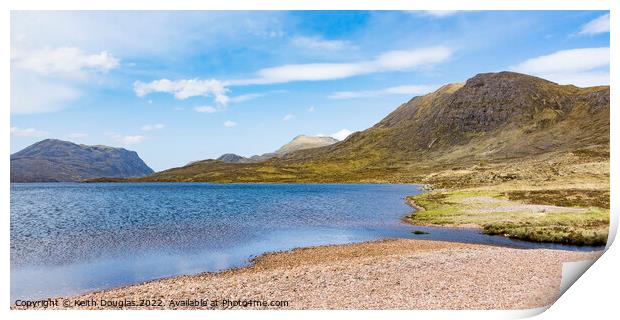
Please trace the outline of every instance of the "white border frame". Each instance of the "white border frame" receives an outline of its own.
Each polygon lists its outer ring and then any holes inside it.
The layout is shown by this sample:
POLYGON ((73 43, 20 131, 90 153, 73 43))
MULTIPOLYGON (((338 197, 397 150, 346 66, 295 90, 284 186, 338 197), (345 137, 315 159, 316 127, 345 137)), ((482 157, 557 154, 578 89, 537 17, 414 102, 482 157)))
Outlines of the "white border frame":
MULTIPOLYGON (((187 0, 162 1, 158 0, 133 0, 129 1, 107 0, 76 1, 70 0, 22 0, 18 2, 3 1, 1 30, 2 38, 1 46, 3 70, 10 71, 10 10, 344 10, 497 10, 611 10, 612 31, 616 30, 619 1, 607 0, 449 0, 434 1, 390 0, 386 1, 366 0, 308 0, 304 1, 262 0, 193 1, 187 0)), ((488 319, 529 317, 540 313, 546 309, 506 311, 206 311, 9 311, 10 281, 10 239, 9 235, 10 215, 10 177, 9 173, 10 133, 10 72, 5 72, 1 77, 4 101, 1 113, 4 135, 0 141, 3 154, 0 178, 2 190, 0 196, 4 217, 2 221, 2 237, 0 247, 3 259, 1 267, 4 286, 0 298, 4 306, 1 311, 6 319, 29 319, 40 317, 55 319, 105 319, 114 316, 160 319, 178 318, 191 319, 203 319, 207 317, 222 317, 268 319, 285 319, 293 317, 310 318, 338 318, 347 317, 365 319, 380 317, 400 318, 467 319, 488 319)), ((547 311, 540 318, 578 317, 597 318, 610 318, 616 311, 620 264, 620 250, 617 245, 612 247, 547 311)), ((618 137, 618 127, 611 122, 611 221, 609 247, 617 231, 619 203, 616 199, 620 182, 613 179, 618 171, 618 137)), ((615 98, 619 96, 617 87, 611 85, 611 119, 618 119, 618 104, 615 98)), ((614 59, 610 64, 611 84, 618 83, 618 72, 614 59)), ((610 43, 612 57, 620 57, 620 53, 612 38, 610 43)))

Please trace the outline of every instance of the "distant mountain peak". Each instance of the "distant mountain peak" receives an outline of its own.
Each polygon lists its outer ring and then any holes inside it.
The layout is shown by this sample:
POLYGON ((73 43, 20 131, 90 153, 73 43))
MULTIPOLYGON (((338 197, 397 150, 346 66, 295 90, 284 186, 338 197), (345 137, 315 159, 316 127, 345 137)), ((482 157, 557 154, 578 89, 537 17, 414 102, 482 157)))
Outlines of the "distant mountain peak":
POLYGON ((240 163, 245 162, 249 159, 242 156, 236 154, 230 153, 226 153, 217 158, 216 160, 228 163, 240 163))
POLYGON ((57 139, 46 139, 35 143, 11 155, 11 182, 47 182, 78 181, 101 177, 123 178, 128 177, 140 177, 153 173, 152 169, 145 164, 135 151, 101 145, 90 146, 57 139))
POLYGON ((287 154, 295 151, 327 146, 335 143, 339 141, 334 138, 326 136, 311 136, 302 134, 297 136, 292 140, 274 152, 277 154, 282 155, 287 154))
POLYGON ((326 136, 313 136, 301 134, 293 138, 291 141, 284 145, 274 152, 261 155, 256 155, 249 158, 231 153, 224 154, 217 158, 216 160, 228 163, 255 163, 262 162, 275 157, 281 157, 295 151, 303 150, 326 146, 333 144, 340 141, 334 138, 326 136))

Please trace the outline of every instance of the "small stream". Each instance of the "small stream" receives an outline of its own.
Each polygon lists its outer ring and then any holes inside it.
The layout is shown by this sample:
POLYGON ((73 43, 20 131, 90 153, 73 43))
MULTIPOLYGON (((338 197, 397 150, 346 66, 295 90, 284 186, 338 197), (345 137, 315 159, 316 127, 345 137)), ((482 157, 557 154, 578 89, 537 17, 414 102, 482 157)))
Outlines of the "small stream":
POLYGON ((433 240, 457 242, 480 244, 529 249, 547 249, 577 251, 596 251, 603 250, 606 246, 582 246, 563 244, 552 243, 534 242, 511 239, 503 236, 495 235, 489 235, 483 234, 481 230, 477 229, 421 226, 410 225, 413 230, 428 232, 428 234, 412 234, 406 238, 425 240, 433 240))

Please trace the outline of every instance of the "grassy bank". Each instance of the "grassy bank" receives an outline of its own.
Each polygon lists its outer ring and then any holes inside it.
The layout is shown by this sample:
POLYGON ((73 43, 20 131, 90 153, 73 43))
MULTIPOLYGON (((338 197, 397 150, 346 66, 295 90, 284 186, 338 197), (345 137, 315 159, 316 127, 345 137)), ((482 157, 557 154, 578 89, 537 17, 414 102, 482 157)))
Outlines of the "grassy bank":
POLYGON ((485 234, 500 235, 522 240, 582 245, 601 245, 606 244, 609 226, 609 186, 609 146, 596 146, 569 152, 558 152, 537 156, 500 161, 448 166, 424 177, 421 182, 431 185, 436 191, 408 198, 418 206, 423 208, 409 217, 410 223, 426 225, 463 226, 481 228, 485 234))
POLYGON ((540 242, 549 242, 582 245, 602 245, 606 244, 609 225, 609 210, 594 205, 601 205, 610 198, 607 192, 598 190, 588 190, 571 189, 567 190, 536 190, 532 191, 516 190, 493 191, 489 190, 469 190, 437 191, 408 197, 408 201, 413 201, 418 206, 424 208, 411 215, 408 220, 414 224, 462 227, 480 227, 485 234, 505 236, 516 239, 540 242))

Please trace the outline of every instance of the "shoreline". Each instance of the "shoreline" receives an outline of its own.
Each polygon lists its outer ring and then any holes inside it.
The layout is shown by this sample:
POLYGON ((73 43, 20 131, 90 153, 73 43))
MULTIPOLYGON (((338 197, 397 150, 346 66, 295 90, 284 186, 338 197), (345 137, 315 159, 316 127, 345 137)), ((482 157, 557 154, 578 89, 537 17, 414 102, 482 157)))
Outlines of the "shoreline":
MULTIPOLYGON (((266 253, 250 260, 250 265, 221 271, 169 277, 57 299, 72 301, 119 301, 162 300, 162 305, 149 306, 131 305, 115 306, 88 305, 64 307, 59 305, 50 309, 229 309, 225 307, 178 305, 172 302, 196 299, 223 300, 251 300, 288 301, 288 306, 253 306, 249 309, 482 309, 519 309, 545 306, 554 302, 558 295, 563 262, 597 259, 603 252, 577 252, 543 249, 523 249, 440 241, 405 239, 392 239, 358 243, 297 248, 287 251, 266 253), (433 298, 438 295, 443 299, 433 298), (473 280, 477 285, 471 286, 473 280)), ((11 309, 27 309, 12 304, 11 309)), ((243 305, 230 308, 247 309, 243 305)))
POLYGON ((24 185, 31 184, 104 184, 111 183, 109 184, 118 183, 146 183, 150 184, 169 183, 173 184, 180 183, 189 183, 191 184, 196 183, 220 185, 277 185, 275 184, 284 185, 410 185, 421 186, 421 190, 428 191, 426 188, 427 184, 415 182, 398 182, 400 183, 384 182, 229 182, 207 181, 124 181, 126 180, 118 181, 95 181, 86 180, 82 181, 53 181, 31 182, 10 182, 10 184, 20 184, 24 185))
MULTIPOLYGON (((548 306, 558 298, 563 262, 597 259, 604 251, 577 252, 547 249, 530 249, 460 242, 398 238, 337 245, 302 247, 280 252, 266 252, 249 260, 249 265, 217 271, 167 277, 54 299, 73 301, 70 306, 57 306, 50 309, 521 309, 548 306), (287 306, 235 306, 189 305, 195 299, 243 301, 287 301, 287 306), (79 301, 105 301, 117 301, 111 305, 83 305, 79 301), (140 305, 139 301, 143 300, 162 301, 161 305, 140 305), (471 281, 482 281, 486 286, 470 288, 471 281), (446 278, 458 283, 456 290, 451 284, 444 282, 446 278), (356 296, 361 292, 367 292, 365 298, 361 300, 356 296), (535 271, 519 274, 535 265, 535 271), (497 291, 496 285, 511 292, 497 291), (326 300, 322 295, 327 291, 331 296, 326 300), (538 295, 534 298, 526 297, 533 292, 538 295), (511 283, 512 289, 505 288, 505 283, 511 283), (453 265, 453 269, 446 269, 444 265, 453 265)), ((400 219, 413 226, 427 226, 457 229, 483 229, 479 226, 460 226, 412 223, 408 214, 400 219)), ((419 212, 427 209, 405 196, 405 203, 419 212)), ((420 185, 420 194, 427 193, 426 184, 400 183, 400 185, 420 185)), ((13 305, 10 309, 32 309, 13 305)))
MULTIPOLYGON (((477 224, 460 224, 456 225, 452 224, 441 224, 425 223, 421 223, 418 221, 413 221, 412 216, 419 212, 424 212, 427 210, 423 206, 419 205, 412 199, 411 200, 409 196, 405 198, 405 202, 411 207, 417 211, 403 216, 401 220, 412 226, 430 227, 434 227, 454 229, 461 229, 481 231, 485 229, 477 224)), ((528 242, 532 242, 531 241, 516 239, 512 240, 516 240, 528 242)), ((505 237, 511 239, 513 238, 505 237)))
MULTIPOLYGON (((598 247, 607 245, 609 222, 609 210, 590 205, 585 205, 585 200, 568 204, 538 199, 534 200, 521 195, 522 199, 510 199, 511 192, 516 194, 523 191, 504 190, 503 192, 491 191, 487 188, 479 188, 474 191, 461 189, 444 190, 432 192, 423 192, 413 196, 407 196, 404 201, 416 211, 402 217, 402 221, 414 226, 439 227, 458 229, 475 229, 486 235, 534 243, 543 243, 589 247, 598 247), (557 224, 559 218, 565 224, 557 224)), ((553 189, 543 191, 548 193, 559 192, 553 189)))

